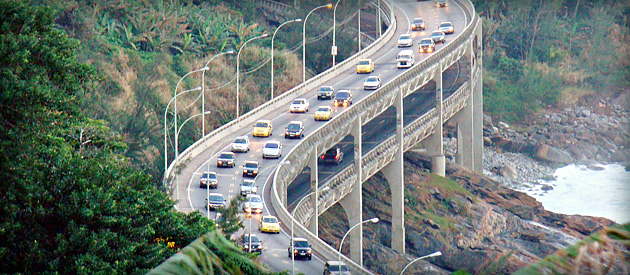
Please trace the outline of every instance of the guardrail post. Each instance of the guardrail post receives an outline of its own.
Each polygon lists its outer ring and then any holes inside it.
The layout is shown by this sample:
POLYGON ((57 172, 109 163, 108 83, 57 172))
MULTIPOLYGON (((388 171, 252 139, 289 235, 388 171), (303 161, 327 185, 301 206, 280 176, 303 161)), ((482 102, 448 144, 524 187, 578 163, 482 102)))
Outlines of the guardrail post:
POLYGON ((318 217, 319 213, 318 204, 319 192, 318 181, 319 183, 318 176, 318 164, 317 166, 318 159, 318 155, 317 148, 314 146, 312 154, 309 159, 311 171, 310 177, 311 181, 311 193, 312 191, 311 200, 311 204, 314 209, 313 215, 310 220, 309 231, 318 237, 318 217))
POLYGON ((474 79, 471 77, 471 83, 475 84, 470 86, 475 88, 472 92, 473 114, 473 141, 473 170, 480 173, 483 172, 482 160, 483 154, 483 114, 482 69, 482 58, 483 54, 482 45, 482 20, 478 20, 478 24, 475 33, 475 39, 471 40, 477 42, 476 51, 472 54, 474 59, 475 59, 474 66, 471 66, 471 74, 477 73, 478 79, 474 79))
POLYGON ((397 150, 393 160, 382 169, 383 174, 389 183, 391 192, 392 217, 391 226, 391 248, 396 251, 403 254, 405 253, 405 239, 404 216, 404 144, 403 105, 404 89, 400 89, 394 102, 394 106, 396 110, 396 138, 397 150))
MULTIPOLYGON (((354 160, 355 172, 357 176, 351 192, 347 196, 340 200, 340 204, 344 209, 348 217, 349 225, 350 228, 355 225, 360 223, 363 221, 362 214, 362 181, 363 183, 361 166, 362 160, 362 124, 361 117, 357 116, 356 122, 352 124, 351 134, 354 138, 354 160)), ((358 225, 354 230, 349 233, 350 254, 350 258, 359 265, 363 267, 363 238, 362 225, 358 225)))

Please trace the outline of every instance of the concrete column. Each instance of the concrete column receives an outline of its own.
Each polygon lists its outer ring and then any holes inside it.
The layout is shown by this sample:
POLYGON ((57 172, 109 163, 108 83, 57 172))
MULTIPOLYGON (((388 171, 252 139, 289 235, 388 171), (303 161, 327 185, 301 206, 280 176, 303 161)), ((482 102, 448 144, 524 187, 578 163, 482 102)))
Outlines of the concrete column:
POLYGON ((436 112, 438 121, 433 134, 427 138, 426 143, 425 141, 427 151, 431 158, 431 171, 436 174, 441 176, 445 176, 445 157, 443 151, 443 104, 442 81, 442 64, 439 64, 439 69, 434 78, 436 85, 436 112))
MULTIPOLYGON (((473 98, 472 93, 474 85, 470 85, 471 96, 466 100, 466 104, 462 110, 455 114, 453 118, 457 126, 457 144, 456 163, 472 170, 474 169, 473 162, 473 146, 474 148, 473 139, 473 98)), ((474 52, 471 43, 467 49, 465 55, 468 60, 470 65, 469 76, 469 81, 473 79, 473 64, 474 52)))
MULTIPOLYGON (((362 156, 362 141, 361 130, 362 126, 361 117, 359 116, 353 126, 350 134, 354 137, 354 166, 357 177, 351 192, 339 202, 343 208, 348 216, 349 228, 363 221, 362 212, 362 172, 361 168, 362 156)), ((350 245, 350 259, 362 266, 363 264, 363 243, 362 239, 363 234, 362 229, 363 225, 359 225, 349 233, 344 245, 350 245)))
POLYGON ((394 106, 396 109, 396 139, 398 148, 394 158, 389 164, 382 169, 382 171, 390 186, 392 199, 391 203, 392 207, 392 215, 391 248, 399 253, 405 254, 405 252, 404 199, 404 157, 403 131, 404 127, 403 122, 403 90, 401 89, 395 100, 394 106))
POLYGON ((477 70, 479 71, 479 77, 476 81, 472 95, 473 117, 472 125, 473 131, 472 143, 473 147, 473 170, 480 173, 483 173, 483 166, 482 162, 483 154, 483 104, 482 71, 482 58, 483 54, 482 45, 482 21, 480 20, 476 31, 477 39, 477 46, 475 60, 475 69, 471 68, 471 73, 477 70))
POLYGON ((310 224, 308 227, 311 232, 316 236, 318 236, 318 213, 319 215, 318 206, 319 191, 318 184, 318 155, 317 148, 313 148, 312 154, 309 158, 309 165, 311 169, 310 180, 311 178, 311 192, 312 192, 310 200, 311 204, 314 209, 314 213, 310 220, 310 224))

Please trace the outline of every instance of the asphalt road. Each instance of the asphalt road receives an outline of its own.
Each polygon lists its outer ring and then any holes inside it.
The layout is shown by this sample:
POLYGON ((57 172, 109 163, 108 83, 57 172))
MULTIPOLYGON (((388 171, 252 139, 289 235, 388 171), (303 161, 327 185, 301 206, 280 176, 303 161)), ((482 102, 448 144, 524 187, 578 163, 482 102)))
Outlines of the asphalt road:
MULTIPOLYGON (((268 197, 270 177, 281 159, 262 159, 262 147, 267 140, 279 140, 283 146, 283 152, 287 152, 301 140, 284 138, 284 128, 290 121, 299 120, 304 123, 306 135, 327 122, 313 120, 313 114, 319 105, 332 105, 332 100, 317 100, 316 91, 312 91, 303 96, 311 103, 308 113, 289 113, 288 107, 284 110, 278 110, 268 118, 272 120, 274 126, 273 135, 268 138, 253 138, 251 128, 245 128, 233 133, 230 140, 207 150, 202 155, 208 160, 194 169, 194 174, 183 174, 179 176, 177 187, 178 209, 188 212, 198 210, 203 213, 207 213, 204 207, 207 192, 217 192, 224 195, 228 203, 233 198, 239 195, 241 183, 243 179, 241 167, 246 160, 258 161, 262 166, 256 181, 258 188, 258 194, 262 193, 264 201, 268 197), (216 168, 216 157, 221 152, 230 150, 228 143, 239 135, 249 135, 252 149, 247 153, 236 153, 236 168, 216 168), (219 188, 207 190, 199 188, 200 175, 205 171, 214 171, 218 174, 219 188)), ((419 2, 407 0, 395 1, 395 12, 398 22, 398 29, 392 40, 374 55, 364 57, 373 59, 375 63, 375 71, 370 75, 380 75, 384 84, 405 71, 396 67, 396 56, 401 49, 396 47, 396 40, 400 34, 411 33, 415 45, 411 48, 416 54, 416 64, 431 54, 417 54, 417 44, 421 38, 428 37, 441 21, 451 21, 455 26, 455 35, 447 35, 447 43, 453 40, 456 35, 463 30, 466 20, 464 12, 456 3, 451 1, 451 6, 446 8, 435 8, 432 1, 419 2), (414 17, 422 17, 426 23, 426 31, 411 31, 409 24, 414 17)), ((249 231, 251 222, 251 229, 258 234, 263 244, 263 250, 260 259, 273 271, 291 270, 291 258, 287 257, 287 248, 290 236, 290 224, 282 224, 283 229, 280 234, 268 234, 258 232, 258 221, 262 215, 258 214, 248 218, 244 216, 245 231, 249 231)), ((382 114, 366 124, 363 129, 363 147, 365 152, 395 132, 394 123, 394 109, 390 108, 382 114)), ((404 101, 404 122, 408 123, 434 106, 434 87, 428 84, 420 90, 406 97, 404 101)), ((368 75, 358 73, 353 69, 340 75, 326 84, 334 87, 336 91, 343 89, 352 89, 355 103, 373 91, 363 91, 363 82, 368 75)), ((321 165, 318 170, 320 183, 353 161, 353 149, 352 138, 348 136, 338 144, 344 152, 344 161, 339 165, 321 165)), ((322 274, 325 260, 315 255, 311 261, 295 260, 295 273, 322 274)), ((445 99, 448 93, 456 90, 458 85, 464 77, 460 77, 462 62, 448 69, 444 77, 445 99)), ((309 191, 308 174, 303 174, 289 186, 289 204, 309 191)), ((333 107, 335 115, 347 109, 342 107, 333 107)), ((265 206, 263 214, 274 214, 273 210, 265 206)), ((436 51, 445 45, 437 44, 436 51)), ((213 219, 216 214, 212 211, 209 215, 213 219)))

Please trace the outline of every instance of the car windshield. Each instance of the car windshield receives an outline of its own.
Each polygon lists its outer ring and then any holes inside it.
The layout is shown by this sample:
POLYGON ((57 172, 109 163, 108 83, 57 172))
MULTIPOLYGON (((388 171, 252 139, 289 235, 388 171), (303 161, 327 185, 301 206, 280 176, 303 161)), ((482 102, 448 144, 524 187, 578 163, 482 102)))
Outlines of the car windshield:
POLYGON ((288 124, 287 129, 291 131, 296 131, 300 129, 300 125, 298 124, 290 123, 292 124, 288 124))
POLYGON ((237 138, 234 143, 240 143, 244 144, 247 143, 246 139, 244 138, 237 138))
POLYGON ((263 222, 268 223, 276 223, 278 222, 276 218, 274 217, 264 217, 263 220, 263 222))
POLYGON ((433 37, 440 37, 444 34, 441 32, 434 32, 430 35, 433 37))
POLYGON ((245 164, 245 168, 257 168, 258 166, 258 164, 256 163, 248 162, 246 163, 245 164))
POLYGON ((333 156, 337 155, 337 150, 335 149, 330 149, 326 151, 325 155, 328 156, 333 156))
POLYGON ((223 197, 219 195, 210 195, 209 197, 209 201, 212 202, 223 202, 223 197))
POLYGON ((268 123, 266 122, 257 122, 255 126, 256 127, 268 127, 268 123))
POLYGON ((266 143, 264 147, 264 148, 268 148, 275 149, 279 148, 279 144, 274 142, 269 142, 271 143, 266 143))
POLYGON ((411 38, 410 35, 406 34, 404 34, 400 36, 400 39, 410 39, 411 38))
POLYGON ((375 76, 371 76, 367 78, 366 81, 369 82, 377 82, 378 80, 379 79, 375 76))
POLYGON ((222 153, 219 157, 219 158, 226 159, 231 159, 234 157, 231 154, 227 153, 222 153))
POLYGON ((365 60, 360 60, 362 61, 359 61, 358 65, 369 65, 369 61, 365 60))
MULTIPOLYGON (((259 240, 257 236, 256 235, 252 235, 251 237, 251 241, 252 243, 256 243, 260 241, 259 240)), ((243 240, 245 242, 249 242, 249 239, 247 235, 244 235, 243 240)))
POLYGON ((452 26, 451 23, 444 23, 440 24, 440 27, 451 27, 452 26))
POLYGON ((423 20, 421 19, 414 19, 413 22, 413 24, 422 24, 423 22, 423 20))
POLYGON ((423 39, 420 41, 420 45, 430 45, 432 42, 432 40, 430 39, 423 39))
POLYGON ((325 107, 321 107, 316 110, 319 112, 328 112, 329 110, 330 109, 325 107))
MULTIPOLYGON (((339 265, 329 265, 329 270, 332 272, 339 272, 339 265)), ((349 271, 346 265, 342 264, 341 266, 341 270, 344 271, 349 271)))
POLYGON ((245 181, 241 184, 246 187, 250 187, 254 186, 255 182, 253 181, 245 181))
POLYGON ((295 247, 298 248, 298 247, 305 248, 309 247, 309 245, 307 241, 297 240, 299 241, 295 241, 295 247))
POLYGON ((208 176, 209 179, 214 180, 212 179, 217 179, 217 177, 216 173, 209 173, 208 176))
POLYGON ((250 196, 249 200, 253 203, 257 203, 262 202, 262 199, 258 196, 250 196))
POLYGON ((338 92, 335 97, 339 99, 347 99, 349 97, 349 93, 345 92, 338 92))
POLYGON ((292 104, 296 104, 301 105, 299 104, 304 104, 304 100, 294 100, 292 104))
POLYGON ((330 87, 326 87, 326 86, 324 87, 320 87, 319 91, 330 91, 333 89, 330 87))

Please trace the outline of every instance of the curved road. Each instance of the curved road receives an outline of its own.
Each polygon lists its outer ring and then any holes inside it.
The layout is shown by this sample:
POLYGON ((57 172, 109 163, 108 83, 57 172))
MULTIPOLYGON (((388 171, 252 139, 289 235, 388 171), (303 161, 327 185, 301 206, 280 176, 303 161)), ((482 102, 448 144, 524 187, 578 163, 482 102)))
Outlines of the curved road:
MULTIPOLYGON (((187 212, 198 210, 206 214, 204 206, 207 190, 199 188, 200 175, 205 171, 214 171, 218 174, 219 188, 209 191, 222 193, 228 202, 240 193, 240 184, 243 180, 241 167, 246 160, 255 160, 261 164, 261 169, 256 181, 258 188, 264 199, 268 197, 270 181, 270 176, 281 159, 262 159, 262 147, 267 140, 280 140, 283 146, 283 153, 288 151, 301 140, 284 138, 284 128, 289 121, 300 120, 304 123, 306 135, 324 123, 313 120, 313 114, 319 105, 333 105, 331 100, 317 100, 315 90, 302 96, 310 101, 310 110, 304 114, 288 112, 288 108, 274 112, 268 119, 272 120, 274 127, 273 135, 269 138, 252 138, 252 128, 245 128, 232 134, 230 142, 237 136, 246 135, 250 137, 251 149, 249 153, 236 153, 236 168, 216 168, 216 158, 219 153, 230 150, 229 146, 225 147, 217 146, 202 153, 210 158, 196 169, 194 175, 180 175, 177 188, 179 193, 178 209, 187 212)), ((370 75, 379 75, 385 84, 405 70, 396 68, 396 56, 401 49, 396 46, 397 37, 403 33, 411 33, 415 45, 411 48, 416 54, 416 64, 431 54, 417 54, 417 44, 421 38, 428 37, 432 31, 436 29, 440 21, 451 21, 455 26, 455 35, 447 35, 447 43, 462 31, 468 19, 456 2, 451 1, 451 6, 446 8, 435 8, 432 1, 419 2, 407 0, 395 1, 395 12, 398 28, 392 40, 373 56, 365 56, 375 61, 375 71, 370 75), (416 17, 422 17, 426 23, 426 31, 411 31, 409 22, 416 17)), ((291 258, 287 257, 287 248, 290 236, 290 224, 282 224, 283 229, 280 234, 267 234, 258 232, 258 221, 262 215, 258 214, 249 219, 244 216, 245 231, 249 231, 249 223, 251 219, 252 229, 259 237, 264 245, 260 259, 273 271, 291 270, 291 258)), ((363 147, 365 153, 376 144, 394 133, 393 122, 394 116, 393 107, 363 126, 363 147)), ((414 119, 434 106, 434 87, 425 87, 405 98, 404 104, 405 122, 414 119)), ((363 91, 363 82, 368 75, 358 74, 352 69, 336 77, 326 84, 334 87, 336 91, 346 88, 353 90, 354 102, 357 102, 373 91, 363 91)), ((325 179, 353 161, 352 138, 346 138, 338 145, 345 151, 344 162, 336 166, 322 166, 318 169, 320 182, 325 182, 325 179)), ((316 254, 312 261, 295 260, 295 273, 322 274, 325 260, 320 258, 316 254)), ((444 98, 457 87, 460 72, 459 63, 445 72, 443 86, 445 91, 444 98)), ((299 181, 302 177, 298 177, 289 187, 289 205, 310 190, 308 182, 299 181)), ((333 107, 335 114, 345 111, 344 107, 333 107)), ((263 214, 274 214, 273 210, 265 206, 263 214)), ((210 218, 214 217, 216 213, 210 212, 210 218)), ((445 45, 437 44, 436 50, 445 45)))

